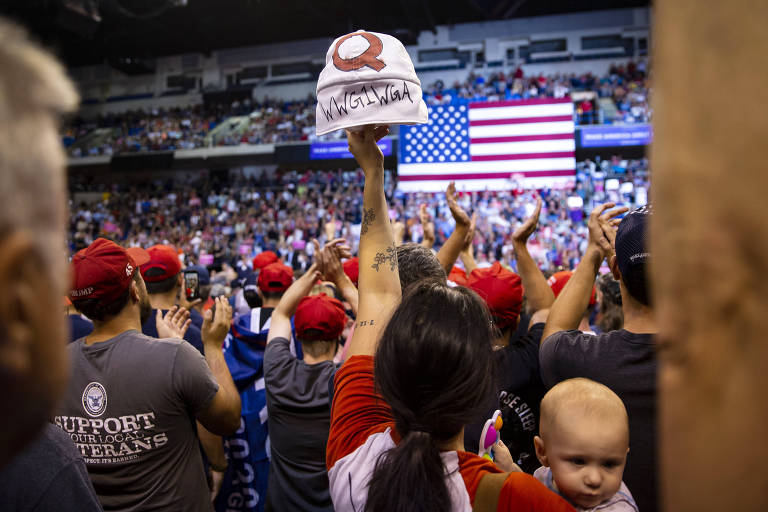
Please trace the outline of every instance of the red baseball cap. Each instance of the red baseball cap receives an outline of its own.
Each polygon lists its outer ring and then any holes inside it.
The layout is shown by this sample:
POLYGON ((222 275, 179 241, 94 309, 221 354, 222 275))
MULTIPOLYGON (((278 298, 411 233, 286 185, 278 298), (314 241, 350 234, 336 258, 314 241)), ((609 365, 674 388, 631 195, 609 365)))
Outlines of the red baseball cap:
POLYGON ((145 281, 150 283, 162 281, 173 277, 181 272, 181 262, 175 248, 168 245, 155 245, 147 249, 150 259, 147 263, 141 265, 140 270, 145 281), (151 276, 146 275, 150 270, 154 270, 151 276))
POLYGON ((492 315, 497 323, 497 327, 502 330, 514 324, 518 317, 522 306, 523 290, 521 279, 518 275, 502 267, 498 261, 490 267, 474 269, 468 277, 468 286, 484 299, 492 315))
POLYGON ((253 260, 253 270, 261 269, 268 265, 279 261, 277 254, 272 251, 264 251, 256 256, 253 260))
POLYGON ((354 257, 347 260, 342 264, 344 272, 349 278, 355 286, 358 286, 359 272, 359 261, 358 257, 354 257))
MULTIPOLYGON (((570 271, 560 271, 553 274, 547 281, 556 298, 565 286, 574 273, 570 271)), ((594 306, 596 303, 596 288, 593 286, 589 302, 589 306, 594 306)))
POLYGON ((457 266, 453 266, 448 276, 448 280, 460 286, 468 286, 468 279, 465 270, 457 266))
POLYGON ((118 298, 127 290, 132 279, 139 266, 149 261, 149 254, 139 247, 126 249, 109 240, 102 238, 98 238, 86 248, 79 251, 72 257, 72 268, 73 282, 69 297, 73 303, 85 299, 100 299, 106 302, 111 302, 118 298))
POLYGON ((346 324, 346 315, 340 301, 321 292, 321 294, 305 297, 298 304, 294 318, 294 322, 297 338, 302 341, 335 340, 339 338, 346 324))
POLYGON ((283 292, 289 288, 293 281, 293 269, 279 262, 270 264, 261 269, 258 278, 257 284, 260 290, 264 292, 283 292))

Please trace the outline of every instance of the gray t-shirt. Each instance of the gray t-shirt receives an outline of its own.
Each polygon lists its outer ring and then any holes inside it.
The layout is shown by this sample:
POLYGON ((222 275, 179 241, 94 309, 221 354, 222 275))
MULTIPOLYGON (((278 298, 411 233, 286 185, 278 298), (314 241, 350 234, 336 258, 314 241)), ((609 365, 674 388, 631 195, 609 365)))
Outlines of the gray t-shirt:
POLYGON ((195 416, 208 406, 218 390, 218 386, 203 356, 188 343, 181 340, 151 338, 131 329, 109 340, 88 345, 81 338, 68 346, 73 375, 54 423, 70 435, 83 457, 97 494, 105 510, 163 510, 210 511, 211 506, 196 433, 195 416))
POLYGON ((264 357, 264 369, 271 450, 271 461, 266 506, 266 510, 276 510, 333 511, 325 462, 325 453, 330 425, 330 412, 329 381, 337 366, 330 361, 309 365, 290 354, 290 341, 284 338, 274 338, 267 346, 264 357))

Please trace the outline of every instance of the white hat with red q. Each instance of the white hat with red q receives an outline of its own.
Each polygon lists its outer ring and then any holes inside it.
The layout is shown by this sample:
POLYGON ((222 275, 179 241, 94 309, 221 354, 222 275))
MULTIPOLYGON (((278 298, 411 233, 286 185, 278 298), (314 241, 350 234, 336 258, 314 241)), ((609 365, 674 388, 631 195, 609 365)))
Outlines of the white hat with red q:
POLYGON ((326 54, 326 65, 320 74, 317 86, 316 131, 319 135, 346 128, 353 129, 364 125, 421 124, 428 122, 427 107, 422 97, 422 88, 409 55, 401 42, 391 35, 360 30, 335 39, 326 54))

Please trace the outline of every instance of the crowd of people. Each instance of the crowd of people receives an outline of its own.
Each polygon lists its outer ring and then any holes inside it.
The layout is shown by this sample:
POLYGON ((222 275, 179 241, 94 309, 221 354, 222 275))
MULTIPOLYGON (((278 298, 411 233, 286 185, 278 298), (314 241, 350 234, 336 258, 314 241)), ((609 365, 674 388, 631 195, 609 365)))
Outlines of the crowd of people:
POLYGON ((191 106, 186 108, 154 109, 150 111, 130 111, 116 115, 104 115, 92 120, 76 118, 65 128, 64 137, 65 145, 70 146, 69 154, 74 157, 97 155, 200 148, 205 147, 286 142, 307 139, 308 134, 314 130, 314 105, 311 99, 287 102, 267 100, 257 103, 246 98, 227 105, 216 104, 191 106), (249 120, 246 130, 235 135, 228 133, 215 140, 209 136, 210 132, 234 116, 247 116, 249 120), (109 129, 108 133, 92 142, 80 140, 97 128, 109 129))
POLYGON ((449 87, 443 81, 439 80, 425 87, 425 98, 428 104, 436 105, 450 103, 457 100, 470 101, 486 101, 515 100, 535 98, 563 98, 575 92, 593 92, 595 97, 575 101, 576 112, 575 121, 579 124, 600 124, 609 122, 630 124, 650 122, 651 112, 649 105, 650 85, 645 61, 630 62, 626 65, 612 65, 607 75, 599 77, 591 73, 526 76, 520 66, 512 73, 499 72, 488 76, 471 73, 464 82, 456 82, 449 87), (618 112, 615 119, 606 119, 604 115, 599 116, 597 98, 612 98, 618 112))
MULTIPOLYGON (((7 510, 71 511, 132 510, 525 511, 658 511, 655 320, 647 269, 653 256, 647 240, 652 207, 631 208, 610 200, 609 192, 638 196, 633 189, 584 182, 564 195, 547 189, 536 193, 512 186, 509 193, 459 195, 452 183, 442 195, 398 195, 377 142, 390 133, 386 124, 345 132, 359 170, 345 173, 288 173, 263 179, 269 187, 248 187, 245 175, 219 183, 108 188, 95 209, 71 203, 72 245, 68 264, 61 252, 66 235, 64 153, 57 139, 57 119, 76 108, 78 96, 61 66, 14 27, 0 22, 0 68, 14 71, 0 77, 1 210, 0 382, 10 391, 1 396, 6 422, 0 442, 0 503, 7 510), (579 250, 572 272, 547 259, 544 270, 534 256, 553 222, 566 227, 552 229, 579 250), (510 259, 499 258, 498 237, 510 245, 510 259), (251 249, 227 253, 233 242, 251 249)), ((646 178, 643 163, 584 162, 584 173, 620 172, 638 189, 646 178)))
MULTIPOLYGON (((266 99, 258 103, 249 99, 237 100, 228 105, 198 105, 185 108, 159 109, 104 115, 92 120, 74 119, 65 129, 64 140, 72 157, 166 150, 189 149, 214 146, 229 146, 315 140, 315 99, 311 97, 302 100, 283 101, 266 99), (243 128, 214 139, 208 136, 210 132, 233 116, 248 116, 248 121, 243 128), (79 141, 97 128, 109 128, 109 133, 92 141, 79 141)), ((612 67, 607 76, 597 77, 589 73, 580 75, 526 76, 519 66, 514 73, 500 72, 486 76, 470 73, 465 82, 457 82, 448 87, 440 80, 426 86, 424 90, 426 103, 433 105, 462 101, 488 101, 524 99, 542 97, 563 98, 576 91, 594 93, 596 98, 612 98, 618 111, 616 118, 610 121, 624 123, 646 123, 650 121, 649 95, 650 91, 645 61, 612 67)), ((579 124, 589 124, 609 121, 599 115, 599 107, 596 99, 587 98, 576 102, 575 121, 579 124)), ((322 136, 323 140, 343 137, 343 131, 322 136)))
MULTIPOLYGON (((317 238, 323 242, 340 236, 354 242, 360 231, 363 177, 362 171, 290 171, 271 176, 264 175, 247 177, 233 173, 227 183, 212 182, 202 177, 147 182, 95 183, 74 176, 70 178, 71 201, 70 248, 76 252, 100 236, 114 239, 129 247, 169 243, 179 248, 188 261, 197 262, 212 258, 216 261, 248 260, 263 250, 272 250, 293 264, 313 255, 309 239, 317 238), (79 191, 102 192, 100 201, 75 203, 79 191)), ((579 162, 575 183, 573 188, 541 190, 545 205, 540 224, 541 228, 531 243, 531 253, 544 270, 572 269, 584 253, 587 213, 595 203, 610 201, 636 207, 648 202, 649 177, 647 160, 626 160, 616 157, 609 160, 579 162)), ((498 261, 514 269, 515 261, 510 234, 514 224, 531 213, 532 194, 511 180, 509 191, 464 193, 458 199, 465 209, 477 215, 475 254, 481 265, 498 261)), ((387 173, 386 187, 390 205, 390 215, 403 241, 422 242, 424 235, 420 209, 423 204, 434 228, 435 247, 442 247, 455 225, 442 193, 404 193, 397 190, 391 173, 387 173)))

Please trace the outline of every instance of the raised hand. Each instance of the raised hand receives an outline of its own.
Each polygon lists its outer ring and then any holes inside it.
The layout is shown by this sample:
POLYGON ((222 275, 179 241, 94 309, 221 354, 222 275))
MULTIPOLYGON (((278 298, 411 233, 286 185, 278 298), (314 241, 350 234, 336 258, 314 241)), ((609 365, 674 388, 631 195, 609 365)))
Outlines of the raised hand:
POLYGON ((337 284, 346 277, 341 262, 341 258, 351 258, 350 249, 345 239, 339 238, 326 243, 322 250, 320 251, 323 267, 317 269, 323 274, 323 279, 337 284))
POLYGON ((589 232, 589 246, 599 249, 603 257, 610 255, 614 251, 613 244, 615 241, 615 228, 618 224, 615 217, 628 211, 628 207, 621 207, 610 210, 615 206, 615 203, 609 202, 596 206, 591 213, 587 224, 589 232))
POLYGON ((615 243, 616 233, 621 220, 621 219, 615 217, 629 210, 627 207, 622 207, 617 209, 606 212, 598 218, 599 223, 604 234, 611 246, 611 250, 615 253, 615 243))
POLYGON ((420 205, 419 216, 423 231, 423 238, 422 245, 431 248, 435 242, 435 235, 434 224, 430 220, 430 216, 427 210, 427 205, 423 203, 420 205))
POLYGON ((156 325, 158 333, 158 338, 170 338, 183 339, 184 336, 191 322, 189 318, 189 311, 183 307, 174 306, 167 311, 165 315, 162 315, 162 311, 158 308, 156 316, 156 325))
POLYGON ((401 221, 397 221, 392 223, 393 234, 394 242, 396 246, 402 245, 404 239, 405 231, 405 224, 401 221))
POLYGON ((530 236, 535 232, 538 222, 542 206, 542 201, 541 197, 537 197, 536 206, 532 215, 523 221, 521 225, 516 228, 512 235, 513 243, 525 244, 530 236))
POLYGON ((457 196, 455 182, 451 181, 446 190, 446 201, 453 217, 457 225, 470 226, 471 221, 469 216, 458 204, 456 196, 457 196))
POLYGON ((389 133, 389 127, 385 125, 376 127, 372 125, 366 125, 362 131, 356 131, 346 130, 349 150, 353 155, 367 177, 369 173, 378 169, 383 169, 383 163, 384 157, 377 143, 380 139, 389 133))
POLYGON ((216 314, 211 310, 205 312, 204 319, 201 331, 202 335, 202 340, 205 345, 213 345, 220 349, 230 328, 232 319, 232 308, 225 296, 220 296, 215 299, 214 309, 216 314))

